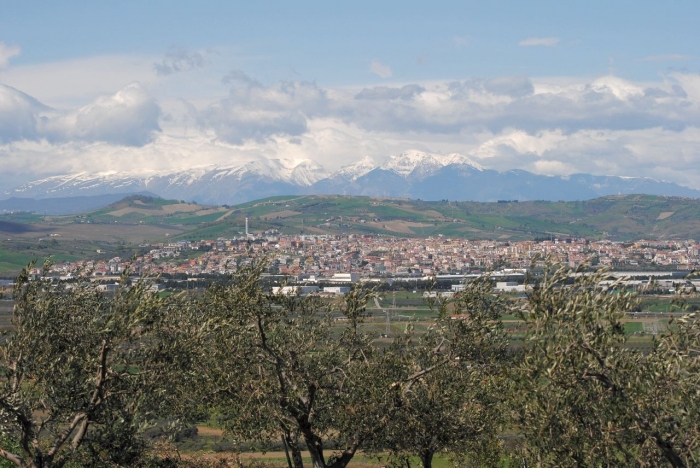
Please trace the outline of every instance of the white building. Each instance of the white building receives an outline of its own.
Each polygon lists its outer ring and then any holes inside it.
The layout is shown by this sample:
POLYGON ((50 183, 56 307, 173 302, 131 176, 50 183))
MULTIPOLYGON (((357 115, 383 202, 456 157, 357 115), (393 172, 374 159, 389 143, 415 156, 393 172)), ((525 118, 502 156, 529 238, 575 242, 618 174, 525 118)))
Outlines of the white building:
POLYGON ((436 297, 445 298, 452 298, 456 292, 452 291, 442 291, 438 292, 434 291, 425 291, 423 294, 423 298, 438 298, 436 297))
POLYGON ((272 293, 276 295, 278 294, 289 295, 295 295, 304 296, 310 294, 319 292, 319 286, 285 286, 283 287, 272 287, 272 293))
POLYGON ((349 283, 353 283, 359 281, 359 274, 355 273, 336 273, 331 277, 330 282, 349 283))
POLYGON ((525 292, 525 285, 520 285, 516 282, 497 282, 494 288, 495 291, 506 292, 525 292))
POLYGON ((345 294, 349 292, 350 291, 350 287, 344 286, 334 286, 330 287, 324 287, 323 291, 324 293, 337 294, 345 294))

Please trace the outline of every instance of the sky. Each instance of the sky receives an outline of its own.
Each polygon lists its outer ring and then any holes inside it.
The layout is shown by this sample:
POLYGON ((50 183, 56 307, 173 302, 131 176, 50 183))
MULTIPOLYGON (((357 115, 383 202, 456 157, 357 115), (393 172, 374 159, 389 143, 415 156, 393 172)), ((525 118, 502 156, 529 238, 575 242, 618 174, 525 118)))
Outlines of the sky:
POLYGON ((232 165, 261 158, 310 159, 332 171, 368 156, 380 163, 406 150, 465 154, 484 167, 500 170, 519 169, 554 175, 585 173, 656 178, 700 188, 700 2, 675 0, 653 1, 363 1, 129 1, 111 2, 4 0, 0 12, 0 190, 60 173, 121 171, 142 173, 209 164, 232 165))

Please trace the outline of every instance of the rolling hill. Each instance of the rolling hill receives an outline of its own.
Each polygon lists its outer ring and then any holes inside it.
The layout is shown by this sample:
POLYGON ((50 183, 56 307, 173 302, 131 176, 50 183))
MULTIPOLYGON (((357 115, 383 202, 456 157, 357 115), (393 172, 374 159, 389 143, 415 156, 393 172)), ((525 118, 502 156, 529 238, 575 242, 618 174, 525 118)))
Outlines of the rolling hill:
POLYGON ((553 237, 579 237, 625 241, 644 239, 700 239, 700 200, 692 198, 640 195, 607 196, 591 200, 566 202, 532 201, 525 202, 503 201, 494 203, 431 201, 390 198, 334 195, 300 195, 273 197, 232 206, 208 206, 135 194, 95 211, 76 215, 56 216, 20 213, 0 215, 0 271, 16 271, 32 259, 54 255, 56 260, 133 255, 142 243, 181 240, 193 240, 240 237, 244 234, 246 216, 252 233, 277 232, 287 234, 370 235, 386 235, 402 237, 426 237, 439 235, 469 239, 520 240, 553 237))
MULTIPOLYGON (((127 197, 96 211, 70 216, 44 216, 33 214, 4 215, 0 219, 5 223, 30 223, 34 226, 20 236, 40 236, 49 231, 80 230, 80 225, 111 225, 114 239, 118 239, 120 231, 141 226, 170 231, 173 237, 194 239, 237 236, 242 234, 248 216, 251 232, 259 233, 270 229, 289 234, 381 234, 411 237, 426 237, 440 234, 471 239, 509 239, 518 240, 552 236, 606 238, 613 240, 691 238, 700 238, 700 199, 646 195, 608 196, 585 201, 558 202, 542 201, 501 201, 497 203, 430 201, 376 197, 330 195, 304 195, 273 197, 232 206, 210 206, 139 195, 127 197)), ((2 233, 18 235, 17 225, 2 233)))
POLYGON ((506 239, 519 240, 553 236, 568 237, 606 238, 614 240, 689 238, 700 238, 700 199, 646 195, 603 196, 589 201, 557 202, 540 201, 483 203, 469 202, 430 201, 367 197, 331 196, 276 197, 235 206, 237 215, 232 217, 231 223, 245 215, 250 217, 251 230, 277 229, 282 232, 333 233, 372 233, 416 237, 425 237, 438 234, 471 239, 506 239))

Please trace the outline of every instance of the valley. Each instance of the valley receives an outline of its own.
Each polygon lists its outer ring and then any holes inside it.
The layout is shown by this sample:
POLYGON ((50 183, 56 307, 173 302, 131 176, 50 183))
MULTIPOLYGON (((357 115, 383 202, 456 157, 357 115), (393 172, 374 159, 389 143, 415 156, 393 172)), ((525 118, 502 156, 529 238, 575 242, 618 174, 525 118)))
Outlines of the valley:
MULTIPOLYGON (((342 238, 367 236, 391 239, 439 239, 502 245, 529 241, 608 242, 618 246, 614 250, 645 241, 650 245, 667 245, 669 250, 676 240, 694 246, 692 239, 700 239, 700 201, 691 198, 644 195, 611 196, 585 201, 563 202, 531 201, 524 202, 506 201, 491 203, 413 200, 379 197, 296 195, 273 197, 236 205, 212 206, 140 195, 133 195, 94 211, 62 216, 22 212, 0 215, 0 271, 10 272, 17 271, 32 259, 52 255, 55 261, 76 261, 82 259, 106 260, 116 256, 125 261, 150 249, 154 244, 186 242, 216 242, 221 239, 246 239, 246 218, 251 239, 265 238, 322 236, 342 238)), ((625 261, 629 267, 647 261, 643 256, 625 261)), ((669 260, 670 267, 679 260, 669 260)))

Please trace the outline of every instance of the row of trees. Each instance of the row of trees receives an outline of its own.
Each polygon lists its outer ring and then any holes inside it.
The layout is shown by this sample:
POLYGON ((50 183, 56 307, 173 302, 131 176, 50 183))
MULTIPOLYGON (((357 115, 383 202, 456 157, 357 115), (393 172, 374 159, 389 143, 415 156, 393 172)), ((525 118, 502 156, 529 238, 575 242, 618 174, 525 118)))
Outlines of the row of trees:
POLYGON ((392 466, 409 466, 417 457, 423 467, 430 467, 435 454, 445 454, 462 466, 498 466, 505 457, 518 458, 534 466, 694 466, 700 461, 700 323, 691 315, 675 322, 644 353, 628 346, 621 318, 635 306, 635 297, 619 288, 600 288, 605 273, 577 276, 572 285, 571 270, 551 265, 534 284, 524 307, 491 294, 490 281, 472 281, 456 299, 433 304, 438 315, 425 333, 416 333, 411 325, 388 345, 379 345, 361 327, 374 292, 357 288, 335 303, 317 298, 271 295, 261 288, 259 279, 266 265, 261 260, 239 271, 229 282, 213 285, 200 295, 184 293, 163 298, 150 292, 147 279, 128 286, 126 274, 116 295, 100 294, 89 282, 55 285, 48 281, 30 281, 25 271, 18 279, 14 292, 14 328, 0 346, 0 457, 11 465, 23 467, 101 466, 158 466, 171 461, 150 457, 144 432, 160 428, 165 433, 214 414, 234 445, 250 444, 263 448, 282 442, 291 467, 303 468, 302 452, 307 452, 314 468, 345 468, 360 450, 381 457, 392 466), (502 314, 520 314, 522 342, 514 340, 503 327, 502 314))

